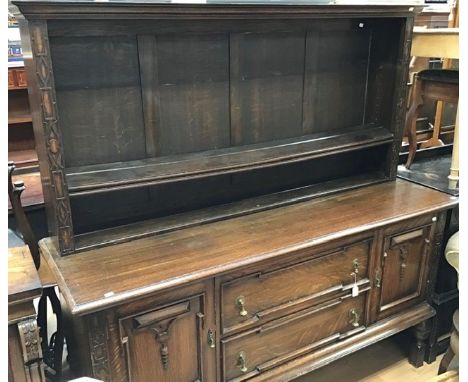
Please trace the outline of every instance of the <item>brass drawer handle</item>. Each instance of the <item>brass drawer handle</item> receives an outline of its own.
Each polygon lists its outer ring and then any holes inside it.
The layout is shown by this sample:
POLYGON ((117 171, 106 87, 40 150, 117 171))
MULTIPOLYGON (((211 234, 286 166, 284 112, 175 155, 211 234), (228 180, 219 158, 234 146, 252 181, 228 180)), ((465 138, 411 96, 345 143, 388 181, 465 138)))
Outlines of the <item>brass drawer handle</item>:
POLYGON ((240 370, 242 373, 246 373, 248 369, 246 366, 247 359, 246 357, 246 353, 243 351, 242 351, 238 353, 237 363, 236 365, 240 370))
POLYGON ((349 313, 351 318, 349 321, 349 322, 353 327, 357 327, 360 325, 359 322, 360 315, 359 314, 355 309, 351 309, 349 313))
POLYGON ((359 272, 359 260, 356 258, 355 258, 352 263, 353 268, 353 272, 356 276, 359 272))
POLYGON ((215 348, 215 335, 213 330, 211 329, 208 330, 207 338, 208 346, 211 348, 215 348))
POLYGON ((376 271, 375 280, 375 286, 378 288, 382 287, 381 286, 381 275, 380 271, 376 271))
POLYGON ((245 308, 245 302, 246 304, 245 297, 243 296, 239 296, 236 300, 236 305, 238 306, 239 310, 239 315, 243 317, 247 315, 248 313, 248 312, 245 308))

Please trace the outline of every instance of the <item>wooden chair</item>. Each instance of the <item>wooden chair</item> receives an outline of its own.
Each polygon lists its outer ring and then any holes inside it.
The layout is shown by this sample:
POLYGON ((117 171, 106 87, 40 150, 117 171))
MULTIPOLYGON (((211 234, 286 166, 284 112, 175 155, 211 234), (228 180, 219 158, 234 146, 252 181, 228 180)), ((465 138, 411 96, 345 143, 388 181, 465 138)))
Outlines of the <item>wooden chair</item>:
MULTIPOLYGON (((409 169, 414 160, 417 148, 416 122, 419 112, 423 105, 425 99, 441 102, 458 103, 458 71, 447 69, 437 69, 435 70, 424 70, 416 74, 413 81, 410 106, 406 118, 406 135, 408 136, 409 152, 406 167, 409 169)), ((412 46, 412 56, 417 57, 439 57, 451 59, 459 59, 458 34, 458 28, 439 28, 435 29, 415 28, 412 46)), ((439 140, 440 123, 435 123, 434 128, 433 135, 426 144, 427 147, 439 140)), ((451 170, 457 168, 450 174, 458 179, 458 151, 456 157, 456 163, 452 162, 451 170)), ((454 158, 455 156, 455 149, 458 150, 458 112, 457 115, 457 122, 455 127, 454 150, 454 158)))
POLYGON ((43 291, 38 304, 37 322, 39 327, 39 334, 42 340, 41 344, 44 361, 47 367, 45 372, 55 381, 61 381, 62 373, 62 363, 64 339, 62 324, 62 315, 60 302, 55 291, 56 282, 50 269, 45 261, 41 261, 41 257, 37 240, 36 239, 21 203, 21 195, 25 188, 23 181, 12 182, 12 178, 15 167, 14 162, 8 162, 8 193, 14 216, 16 221, 17 229, 16 235, 20 237, 24 243, 28 246, 41 281, 43 287, 43 291), (47 319, 47 299, 51 304, 52 310, 56 317, 57 326, 57 330, 51 337, 50 344, 48 340, 47 319))

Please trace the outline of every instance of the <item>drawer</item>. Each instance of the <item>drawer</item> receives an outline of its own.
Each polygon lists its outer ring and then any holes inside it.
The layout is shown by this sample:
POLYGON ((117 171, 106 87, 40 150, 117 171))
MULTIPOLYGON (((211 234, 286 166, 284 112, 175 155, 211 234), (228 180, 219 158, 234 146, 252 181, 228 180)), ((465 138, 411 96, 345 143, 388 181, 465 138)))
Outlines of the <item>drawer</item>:
POLYGON ((8 70, 8 88, 15 88, 15 75, 14 70, 8 70))
POLYGON ((292 310, 297 310, 320 302, 342 293, 354 284, 354 271, 357 270, 356 279, 361 282, 367 280, 368 257, 371 240, 369 239, 336 250, 326 255, 297 263, 279 269, 262 271, 221 284, 221 315, 223 334, 229 334, 249 325, 258 324, 272 319, 292 310))
POLYGON ((242 381, 298 357, 309 353, 321 347, 348 337, 364 330, 366 293, 363 293, 353 299, 349 293, 346 297, 339 298, 263 325, 256 329, 236 335, 222 341, 223 361, 223 380, 231 380, 242 381))
POLYGON ((16 70, 16 74, 17 86, 20 87, 27 87, 27 82, 26 71, 23 69, 18 69, 20 70, 16 70))

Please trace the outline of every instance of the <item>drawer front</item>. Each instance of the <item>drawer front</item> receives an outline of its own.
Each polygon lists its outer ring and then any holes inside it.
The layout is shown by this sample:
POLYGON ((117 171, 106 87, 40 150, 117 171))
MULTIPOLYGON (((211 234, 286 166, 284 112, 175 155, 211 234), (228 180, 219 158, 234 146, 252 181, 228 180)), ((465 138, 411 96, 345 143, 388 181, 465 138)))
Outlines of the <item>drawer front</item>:
POLYGON ((287 317, 266 324, 257 329, 231 337, 222 341, 224 380, 242 380, 247 379, 297 357, 307 354, 321 347, 349 336, 365 329, 364 325, 365 303, 367 293, 363 293, 354 299, 350 296, 336 299, 324 304, 299 312, 287 317))
POLYGON ((15 74, 14 70, 8 70, 8 87, 11 88, 15 88, 16 84, 15 78, 15 74))
POLYGON ((227 334, 253 323, 259 324, 280 314, 282 310, 300 308, 322 301, 348 289, 354 282, 354 273, 357 269, 356 280, 367 280, 368 257, 371 240, 367 240, 338 250, 323 256, 291 265, 277 270, 267 270, 222 284, 221 296, 222 302, 222 321, 223 333, 227 334))

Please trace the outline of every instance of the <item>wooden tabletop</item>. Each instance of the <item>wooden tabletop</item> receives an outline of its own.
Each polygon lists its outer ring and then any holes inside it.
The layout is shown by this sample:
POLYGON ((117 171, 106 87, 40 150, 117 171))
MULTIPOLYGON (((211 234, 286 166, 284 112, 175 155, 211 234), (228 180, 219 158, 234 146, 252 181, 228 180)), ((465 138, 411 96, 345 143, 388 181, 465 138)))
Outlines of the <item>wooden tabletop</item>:
POLYGON ((40 296, 42 292, 42 287, 30 252, 27 246, 8 248, 8 302, 9 306, 33 300, 35 298, 40 296))
POLYGON ((327 196, 300 203, 227 220, 140 239, 125 243, 87 251, 65 257, 59 257, 52 239, 43 239, 40 244, 45 258, 56 275, 58 284, 73 314, 84 314, 103 309, 153 292, 218 275, 249 264, 283 255, 288 252, 322 244, 334 239, 371 230, 404 219, 449 208, 458 204, 458 198, 403 180, 393 181, 327 196))

